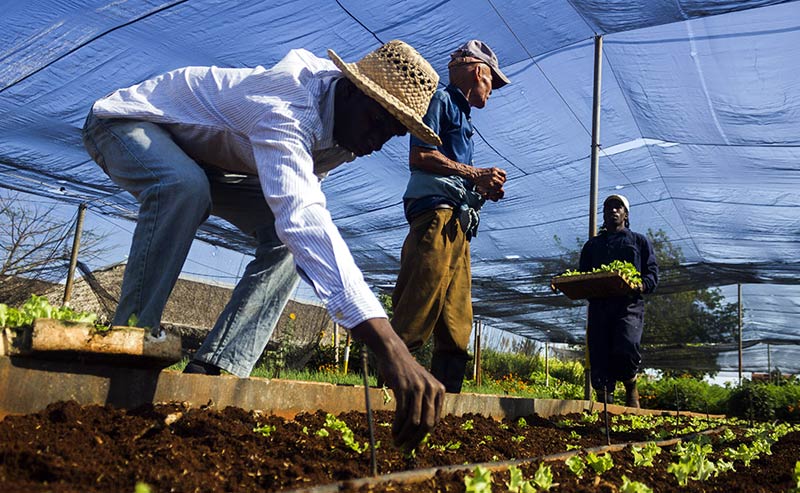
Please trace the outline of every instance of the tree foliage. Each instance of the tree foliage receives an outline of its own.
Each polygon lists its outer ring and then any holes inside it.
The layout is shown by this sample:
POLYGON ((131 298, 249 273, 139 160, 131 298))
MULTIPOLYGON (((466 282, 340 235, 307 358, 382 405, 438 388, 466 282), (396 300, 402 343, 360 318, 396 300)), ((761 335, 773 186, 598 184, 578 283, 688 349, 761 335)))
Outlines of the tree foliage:
MULTIPOLYGON (((26 203, 20 200, 19 194, 0 195, 0 282, 0 301, 12 304, 23 301, 32 293, 48 283, 62 281, 66 276, 68 271, 75 225, 75 220, 64 221, 56 212, 56 205, 44 206, 26 203)), ((106 235, 98 234, 84 230, 81 239, 79 257, 85 264, 97 258, 106 235)))
MULTIPOLYGON (((648 296, 645 312, 645 329, 642 340, 643 344, 687 343, 691 344, 732 342, 735 337, 737 325, 737 307, 735 303, 726 303, 720 288, 706 288, 661 295, 648 296)), ((653 245, 663 277, 667 277, 670 269, 677 268, 685 259, 680 248, 672 244, 663 230, 655 231, 649 230, 647 234, 653 245)))

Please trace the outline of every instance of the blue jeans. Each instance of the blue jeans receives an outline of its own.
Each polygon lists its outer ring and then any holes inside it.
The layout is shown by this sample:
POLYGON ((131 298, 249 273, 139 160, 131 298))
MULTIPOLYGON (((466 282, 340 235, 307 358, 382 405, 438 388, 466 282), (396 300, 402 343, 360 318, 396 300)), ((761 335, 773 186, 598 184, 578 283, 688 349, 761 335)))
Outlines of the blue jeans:
POLYGON ((163 127, 153 123, 133 120, 96 118, 90 113, 83 130, 83 142, 90 155, 115 183, 132 194, 141 204, 123 280, 119 304, 112 323, 126 326, 134 314, 139 326, 159 330, 163 309, 178 277, 198 228, 211 215, 221 217, 255 239, 255 258, 248 265, 230 300, 194 358, 217 366, 240 377, 247 377, 263 351, 292 292, 299 282, 292 255, 276 235, 273 215, 267 204, 256 177, 227 183, 219 170, 203 168, 182 150, 163 127))

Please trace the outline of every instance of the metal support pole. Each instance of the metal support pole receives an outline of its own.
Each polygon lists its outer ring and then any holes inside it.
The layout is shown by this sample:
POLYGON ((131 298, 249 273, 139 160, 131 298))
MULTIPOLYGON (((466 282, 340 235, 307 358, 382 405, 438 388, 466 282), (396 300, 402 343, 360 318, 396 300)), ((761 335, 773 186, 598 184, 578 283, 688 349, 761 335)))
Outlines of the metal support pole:
POLYGON ((62 305, 67 306, 71 298, 75 268, 76 268, 82 230, 86 207, 86 203, 81 203, 79 206, 70 260, 69 268, 67 277, 62 305))
POLYGON ((334 363, 338 371, 340 361, 339 354, 340 339, 339 328, 338 324, 334 321, 333 326, 334 334, 333 338, 334 354, 334 363))
POLYGON ((597 219, 599 160, 600 136, 600 118, 602 55, 602 36, 595 36, 593 98, 591 160, 590 195, 589 234, 590 238, 596 236, 597 230, 597 219))
POLYGON ((473 379, 477 386, 478 360, 478 321, 476 318, 473 323, 474 328, 473 335, 473 379))
POLYGON ((376 478, 377 474, 376 446, 374 424, 369 393, 368 370, 368 354, 366 346, 362 346, 361 354, 362 358, 362 364, 363 378, 365 393, 365 407, 368 424, 371 462, 371 475, 376 478))
POLYGON ((771 350, 770 343, 767 343, 767 348, 768 374, 768 380, 771 384, 773 381, 772 371, 771 360, 771 350))
POLYGON ((346 374, 348 373, 348 367, 350 352, 352 338, 350 333, 348 330, 344 352, 343 359, 343 373, 346 374))
POLYGON ((550 377, 549 372, 549 341, 545 340, 545 375, 546 377, 545 382, 545 386, 549 388, 549 381, 550 377))
POLYGON ((743 370, 743 327, 742 320, 743 322, 742 299, 742 288, 741 284, 737 284, 738 298, 738 377, 739 385, 742 386, 743 370))
MULTIPOLYGON (((594 39, 594 63, 593 96, 592 130, 591 157, 590 194, 589 227, 589 239, 597 235, 597 213, 598 191, 600 133, 600 112, 602 69, 602 36, 598 35, 594 39)), ((588 323, 586 329, 585 364, 585 390, 584 395, 586 400, 591 399, 591 389, 590 364, 588 342, 588 323)))
POLYGON ((476 322, 476 330, 477 334, 476 343, 475 355, 476 363, 476 385, 481 387, 482 383, 481 353, 482 324, 482 322, 479 318, 476 322))

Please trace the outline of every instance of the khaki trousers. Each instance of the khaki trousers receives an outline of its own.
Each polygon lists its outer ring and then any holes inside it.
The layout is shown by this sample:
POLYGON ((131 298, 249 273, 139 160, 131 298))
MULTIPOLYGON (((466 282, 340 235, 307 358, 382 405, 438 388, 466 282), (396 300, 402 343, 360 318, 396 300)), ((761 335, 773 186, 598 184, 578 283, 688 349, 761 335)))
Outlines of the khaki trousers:
POLYGON ((393 328, 412 352, 418 349, 434 334, 434 355, 438 354, 466 358, 472 324, 470 248, 469 242, 461 228, 453 209, 437 209, 423 213, 412 222, 401 252, 401 268, 392 298, 394 314, 392 320, 393 328))

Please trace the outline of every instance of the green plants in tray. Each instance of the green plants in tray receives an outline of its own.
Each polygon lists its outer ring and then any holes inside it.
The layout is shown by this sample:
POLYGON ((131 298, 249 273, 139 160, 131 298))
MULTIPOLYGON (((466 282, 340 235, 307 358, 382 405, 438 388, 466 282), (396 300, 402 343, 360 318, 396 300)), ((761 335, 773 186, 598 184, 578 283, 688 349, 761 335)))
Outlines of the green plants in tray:
POLYGON ((572 300, 581 299, 602 298, 628 295, 637 290, 642 283, 640 272, 629 262, 617 260, 588 272, 582 272, 574 270, 569 270, 562 274, 553 278, 551 282, 551 288, 555 291, 560 291, 572 300))

